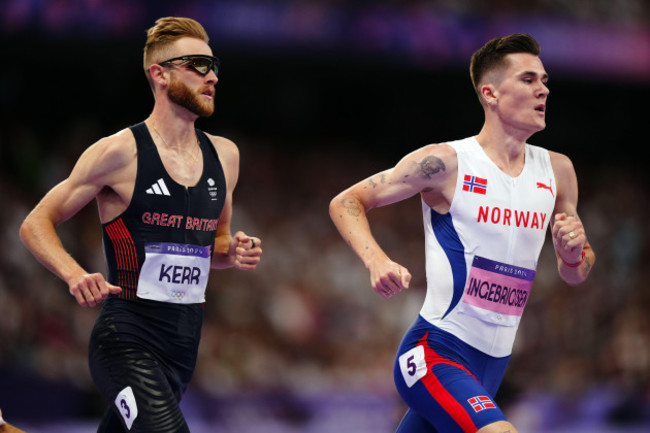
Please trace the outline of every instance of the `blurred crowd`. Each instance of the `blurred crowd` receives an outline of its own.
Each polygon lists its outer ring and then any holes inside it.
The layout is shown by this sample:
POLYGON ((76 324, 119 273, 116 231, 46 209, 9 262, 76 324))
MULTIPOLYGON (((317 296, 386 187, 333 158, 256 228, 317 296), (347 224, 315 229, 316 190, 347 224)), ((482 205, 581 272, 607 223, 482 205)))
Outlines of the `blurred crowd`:
MULTIPOLYGON (((381 3, 397 5, 408 5, 429 8, 447 13, 453 13, 465 15, 487 14, 502 15, 514 15, 521 14, 560 18, 564 20, 574 20, 599 23, 607 23, 616 25, 647 24, 650 20, 650 6, 643 0, 616 0, 612 1, 602 0, 533 0, 529 1, 505 0, 492 1, 476 0, 464 0, 460 1, 448 0, 415 0, 403 1, 389 0, 381 3)), ((365 2, 375 4, 378 2, 365 2)))
MULTIPOLYGON (((401 336, 418 312, 425 292, 421 212, 418 198, 390 207, 369 213, 376 237, 395 260, 406 265, 414 276, 411 289, 388 301, 372 292, 366 270, 336 233, 326 209, 332 196, 346 186, 388 166, 385 160, 372 160, 347 146, 314 152, 286 152, 271 143, 240 140, 243 162, 240 183, 236 189, 233 228, 260 236, 265 259, 254 273, 231 270, 213 271, 208 291, 202 342, 193 387, 198 393, 217 399, 233 395, 268 395, 303 396, 344 390, 393 397, 392 360, 401 336)), ((583 170, 576 161, 581 189, 579 210, 599 260, 586 284, 572 289, 559 279, 550 242, 543 251, 533 291, 521 325, 512 361, 499 399, 515 420, 546 425, 573 420, 594 421, 596 415, 604 422, 640 422, 648 419, 650 404, 650 296, 646 283, 648 276, 647 184, 626 167, 583 170)), ((89 394, 94 393, 86 362, 87 342, 98 309, 80 308, 63 283, 38 264, 19 242, 18 225, 39 197, 26 192, 5 177, 0 179, 4 211, 0 215, 0 369, 50 381, 64 381, 89 394)), ((59 227, 66 248, 90 271, 104 271, 100 232, 95 207, 91 204, 73 221, 59 227)), ((42 171, 57 173, 65 166, 42 171)))
MULTIPOLYGON (((310 9, 314 11, 318 9, 340 8, 356 10, 372 8, 412 8, 427 9, 446 14, 470 15, 485 14, 504 15, 529 14, 566 19, 623 25, 649 24, 650 20, 650 7, 645 0, 531 0, 524 2, 513 0, 486 1, 482 0, 388 0, 377 1, 359 0, 352 3, 339 0, 275 0, 268 3, 274 7, 310 9)), ((54 27, 60 28, 65 23, 83 25, 82 19, 89 15, 98 17, 97 24, 103 27, 109 22, 121 23, 118 27, 127 28, 141 15, 156 9, 173 11, 179 9, 178 3, 171 0, 161 0, 157 2, 130 2, 126 0, 82 0, 74 2, 46 1, 28 2, 17 0, 6 0, 4 9, 10 25, 15 26, 27 21, 38 19, 54 27)), ((199 10, 208 5, 220 7, 212 2, 201 0, 188 0, 179 8, 188 11, 199 10)), ((254 8, 256 2, 249 1, 250 6, 254 8)), ((227 5, 230 1, 219 2, 227 5)))

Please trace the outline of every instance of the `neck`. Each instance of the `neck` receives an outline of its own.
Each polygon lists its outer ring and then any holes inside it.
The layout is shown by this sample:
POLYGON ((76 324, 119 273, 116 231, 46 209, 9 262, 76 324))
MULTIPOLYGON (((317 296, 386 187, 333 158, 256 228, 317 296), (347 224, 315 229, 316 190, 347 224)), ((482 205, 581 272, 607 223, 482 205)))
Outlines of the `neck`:
POLYGON ((525 161, 525 149, 526 139, 530 136, 519 136, 507 133, 503 128, 492 128, 486 123, 476 138, 478 142, 490 158, 501 170, 508 174, 515 176, 519 174, 523 168, 525 161))
POLYGON ((167 150, 178 156, 178 161, 186 160, 192 163, 199 163, 201 160, 201 155, 200 144, 194 126, 194 120, 188 121, 181 118, 172 116, 162 116, 158 115, 154 112, 144 121, 151 134, 157 137, 154 141, 158 147, 163 146, 167 150))
POLYGON ((194 123, 197 118, 186 116, 180 116, 169 110, 159 110, 155 109, 145 121, 148 127, 161 136, 165 145, 172 148, 192 148, 196 146, 196 140, 197 140, 194 123))

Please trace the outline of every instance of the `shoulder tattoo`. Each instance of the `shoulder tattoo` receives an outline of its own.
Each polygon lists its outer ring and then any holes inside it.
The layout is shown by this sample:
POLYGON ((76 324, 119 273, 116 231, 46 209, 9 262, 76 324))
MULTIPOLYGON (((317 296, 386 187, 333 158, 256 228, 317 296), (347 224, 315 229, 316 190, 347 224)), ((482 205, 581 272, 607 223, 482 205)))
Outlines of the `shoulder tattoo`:
MULTIPOLYGON (((368 184, 373 188, 376 188, 378 185, 375 179, 371 178, 368 180, 368 184)), ((386 181, 386 176, 384 173, 380 174, 380 175, 378 180, 380 184, 384 184, 386 181)), ((366 188, 368 187, 364 187, 364 189, 366 188)))
POLYGON ((422 161, 415 163, 417 164, 416 173, 417 174, 430 180, 432 176, 442 171, 445 171, 446 169, 444 162, 439 158, 434 156, 426 156, 422 161))

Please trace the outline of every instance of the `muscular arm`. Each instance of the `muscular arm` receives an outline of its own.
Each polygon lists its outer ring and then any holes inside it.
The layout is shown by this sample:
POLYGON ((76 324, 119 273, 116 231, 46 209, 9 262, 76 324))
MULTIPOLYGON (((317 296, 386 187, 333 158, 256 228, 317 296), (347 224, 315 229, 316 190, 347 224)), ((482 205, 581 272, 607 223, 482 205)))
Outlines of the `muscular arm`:
POLYGON ((571 285, 578 285, 586 279, 590 272, 596 259, 595 254, 588 241, 582 222, 577 214, 578 186, 577 179, 574 168, 569 158, 564 155, 551 152, 551 160, 557 183, 557 198, 552 220, 552 234, 554 247, 556 251, 559 274, 564 281, 571 285))
POLYGON ((105 282, 101 274, 89 274, 66 252, 56 231, 59 225, 76 214, 108 185, 112 185, 116 174, 128 164, 129 157, 126 144, 123 136, 113 136, 99 141, 85 151, 75 165, 69 177, 50 190, 26 218, 20 228, 20 235, 23 242, 40 263, 68 284, 71 293, 82 306, 93 306, 107 297, 109 293, 119 293, 121 289, 105 282))
MULTIPOLYGON (((370 210, 404 200, 418 193, 422 193, 435 200, 444 197, 443 190, 453 170, 448 170, 449 163, 455 160, 455 152, 448 145, 438 146, 431 145, 418 150, 406 156, 393 168, 374 175, 354 185, 337 195, 330 203, 330 216, 342 237, 359 257, 370 272, 372 286, 375 291, 386 298, 408 287, 411 276, 406 268, 390 260, 374 238, 366 215, 370 210)), ((455 167, 455 161, 451 165, 455 167)))
POLYGON ((251 237, 240 231, 236 232, 234 237, 231 233, 231 226, 233 193, 238 180, 239 172, 239 152, 235 143, 222 137, 209 136, 215 144, 225 172, 227 188, 226 200, 220 216, 214 246, 214 250, 211 267, 217 269, 222 269, 235 266, 239 269, 248 270, 254 269, 259 262, 262 251, 260 247, 261 242, 259 238, 251 237))

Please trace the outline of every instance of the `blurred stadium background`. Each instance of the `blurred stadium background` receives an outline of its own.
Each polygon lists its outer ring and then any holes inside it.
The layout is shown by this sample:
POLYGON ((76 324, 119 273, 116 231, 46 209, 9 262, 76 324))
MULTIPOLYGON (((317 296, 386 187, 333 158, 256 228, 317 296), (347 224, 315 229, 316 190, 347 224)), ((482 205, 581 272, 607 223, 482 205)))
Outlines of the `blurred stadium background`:
MULTIPOLYGON (((577 169, 581 193, 578 207, 599 260, 588 282, 578 288, 567 287, 556 274, 552 246, 546 246, 511 364, 497 399, 522 433, 555 432, 646 432, 650 426, 650 320, 647 145, 650 91, 650 6, 646 0, 498 0, 254 1, 0 0, 0 31, 3 61, 0 71, 0 195, 3 209, 0 216, 0 405, 7 420, 31 432, 93 432, 105 407, 90 381, 85 354, 89 335, 97 310, 79 308, 64 286, 29 255, 18 239, 18 224, 46 191, 67 175, 78 155, 95 140, 146 118, 152 106, 152 97, 140 65, 145 30, 161 15, 193 16, 207 28, 214 52, 223 62, 214 117, 198 121, 199 128, 234 139, 241 149, 241 174, 235 197, 234 227, 262 237, 265 258, 256 272, 218 271, 212 273, 199 363, 183 406, 193 432, 392 432, 405 409, 393 388, 391 363, 400 338, 419 310, 425 291, 420 205, 418 198, 370 213, 375 233, 387 251, 415 275, 411 290, 387 301, 372 293, 364 267, 340 239, 327 215, 328 200, 343 187, 396 163, 401 156, 423 145, 478 133, 483 118, 468 77, 469 55, 490 38, 514 32, 529 32, 542 43, 542 58, 551 77, 546 130, 534 136, 530 142, 570 155, 577 169)), ((89 270, 104 270, 96 208, 92 204, 60 231, 67 249, 89 270)))

